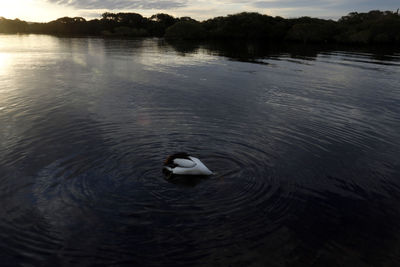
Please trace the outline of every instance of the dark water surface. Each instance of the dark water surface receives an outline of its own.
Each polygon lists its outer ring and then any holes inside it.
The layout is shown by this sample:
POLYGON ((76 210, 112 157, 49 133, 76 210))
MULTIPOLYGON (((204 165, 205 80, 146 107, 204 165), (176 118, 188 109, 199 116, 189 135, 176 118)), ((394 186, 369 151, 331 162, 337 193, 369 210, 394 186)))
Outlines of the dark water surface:
POLYGON ((37 36, 0 35, 0 266, 91 266, 95 265, 176 266, 400 266, 400 53, 392 50, 344 50, 340 48, 286 47, 279 48, 258 44, 168 44, 159 39, 123 40, 37 36), (177 151, 187 151, 200 158, 216 174, 207 179, 166 181, 161 172, 162 162, 167 155, 177 151))

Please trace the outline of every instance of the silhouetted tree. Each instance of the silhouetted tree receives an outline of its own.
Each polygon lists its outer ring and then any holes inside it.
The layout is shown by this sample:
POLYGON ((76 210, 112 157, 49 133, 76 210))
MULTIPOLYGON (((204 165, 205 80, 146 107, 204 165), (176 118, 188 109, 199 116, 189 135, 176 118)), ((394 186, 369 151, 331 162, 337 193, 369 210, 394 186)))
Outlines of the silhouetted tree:
POLYGON ((203 39, 206 37, 206 33, 204 29, 201 24, 201 23, 194 21, 180 21, 171 26, 166 30, 165 37, 169 39, 181 39, 188 40, 199 39, 203 39))
POLYGON ((150 18, 150 23, 149 32, 150 32, 155 36, 164 36, 166 29, 176 23, 178 20, 172 16, 162 13, 157 13, 159 14, 152 15, 150 18))
POLYGON ((1 17, 0 20, 0 32, 5 33, 26 33, 28 29, 28 25, 27 22, 16 19, 12 20, 1 17))
POLYGON ((343 29, 341 33, 338 37, 338 42, 351 43, 400 43, 400 16, 396 13, 389 11, 383 11, 373 10, 367 13, 361 13, 353 12, 341 18, 338 22, 342 27, 343 29))
POLYGON ((293 19, 285 19, 281 17, 274 17, 253 12, 244 12, 223 17, 217 17, 201 22, 188 17, 175 18, 169 14, 159 13, 148 18, 136 13, 116 13, 106 12, 102 14, 101 18, 88 21, 81 17, 63 17, 47 23, 29 23, 17 19, 11 20, 0 17, 0 33, 36 33, 74 35, 91 35, 124 36, 134 37, 151 36, 186 39, 236 39, 253 40, 286 41, 306 43, 362 43, 366 44, 373 43, 400 43, 400 17, 398 12, 373 10, 366 13, 352 12, 336 21, 305 17, 293 19))
POLYGON ((171 26, 178 21, 177 19, 170 15, 162 13, 157 13, 159 14, 152 15, 150 18, 150 20, 154 21, 160 24, 161 24, 167 28, 171 26))

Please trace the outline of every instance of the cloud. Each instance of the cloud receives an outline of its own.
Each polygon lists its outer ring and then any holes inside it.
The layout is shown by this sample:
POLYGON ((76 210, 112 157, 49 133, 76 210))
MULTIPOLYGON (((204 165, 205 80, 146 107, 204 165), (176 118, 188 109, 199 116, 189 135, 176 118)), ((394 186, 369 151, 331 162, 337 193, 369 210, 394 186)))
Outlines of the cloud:
POLYGON ((395 11, 399 7, 398 0, 354 0, 350 1, 346 0, 217 0, 213 1, 205 0, 37 0, 52 4, 62 10, 71 10, 67 15, 77 15, 92 18, 97 17, 106 10, 113 12, 120 11, 130 12, 134 11, 146 16, 150 16, 157 12, 167 13, 174 16, 190 16, 198 20, 208 19, 217 16, 224 16, 228 14, 233 14, 245 11, 253 12, 257 12, 274 16, 293 17, 308 16, 333 19, 337 19, 353 11, 362 12, 367 12, 374 9, 395 11))
POLYGON ((281 1, 261 1, 255 2, 252 4, 256 7, 261 8, 286 8, 307 7, 314 7, 312 8, 321 7, 325 7, 331 3, 325 1, 321 1, 316 4, 316 1, 308 0, 299 0, 295 1, 291 0, 283 0, 281 1))
POLYGON ((80 9, 107 9, 111 10, 116 9, 166 9, 178 8, 183 7, 187 5, 187 0, 46 0, 51 3, 62 5, 69 6, 80 9))
POLYGON ((330 9, 332 8, 340 10, 347 10, 352 9, 357 10, 388 9, 392 8, 392 9, 398 5, 398 0, 383 0, 379 1, 371 0, 354 0, 350 2, 341 0, 321 0, 317 1, 313 0, 263 0, 259 1, 252 1, 253 6, 260 8, 307 8, 307 7, 315 9, 330 9))

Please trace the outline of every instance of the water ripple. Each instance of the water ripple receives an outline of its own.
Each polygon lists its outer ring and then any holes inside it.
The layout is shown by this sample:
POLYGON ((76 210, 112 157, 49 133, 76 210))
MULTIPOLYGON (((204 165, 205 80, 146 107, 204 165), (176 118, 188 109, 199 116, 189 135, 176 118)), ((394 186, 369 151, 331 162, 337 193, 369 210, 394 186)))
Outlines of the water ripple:
POLYGON ((399 91, 397 87, 397 54, 375 59, 373 54, 338 51, 298 56, 286 52, 252 58, 250 62, 263 62, 267 64, 232 61, 204 49, 198 49, 185 56, 154 40, 125 40, 71 39, 48 37, 47 49, 52 50, 53 68, 46 68, 48 60, 38 61, 39 47, 35 46, 35 58, 24 64, 9 64, 7 79, 0 79, 0 88, 4 88, 0 100, 0 199, 2 203, 0 229, 0 256, 17 265, 39 265, 45 262, 54 265, 108 265, 185 266, 197 265, 232 266, 264 266, 311 265, 317 262, 315 255, 325 260, 337 259, 333 265, 343 259, 343 251, 354 251, 354 256, 346 254, 355 264, 368 262, 358 255, 371 255, 369 247, 379 256, 372 258, 371 266, 386 255, 389 263, 396 263, 400 215, 396 208, 400 200, 399 169, 399 91), (200 158, 215 174, 207 178, 179 179, 167 180, 160 169, 166 156, 178 151, 186 151, 200 158), (96 53, 88 51, 88 41, 96 53))

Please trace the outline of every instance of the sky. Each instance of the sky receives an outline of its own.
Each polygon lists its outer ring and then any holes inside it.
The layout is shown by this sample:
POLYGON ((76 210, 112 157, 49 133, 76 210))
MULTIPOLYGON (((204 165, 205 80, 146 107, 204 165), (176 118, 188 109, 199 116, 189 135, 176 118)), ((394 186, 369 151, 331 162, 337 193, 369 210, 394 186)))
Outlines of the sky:
POLYGON ((209 0, 0 0, 0 17, 12 19, 18 18, 26 21, 45 22, 66 16, 72 17, 79 16, 87 19, 100 18, 101 14, 107 11, 112 12, 135 12, 147 17, 157 13, 166 13, 176 17, 189 16, 198 20, 203 20, 214 17, 237 13, 245 11, 250 12, 256 12, 273 16, 281 16, 285 18, 289 18, 307 16, 329 19, 337 19, 353 11, 360 12, 366 12, 372 10, 387 10, 396 11, 400 6, 400 0, 217 0, 213 1, 209 0))

